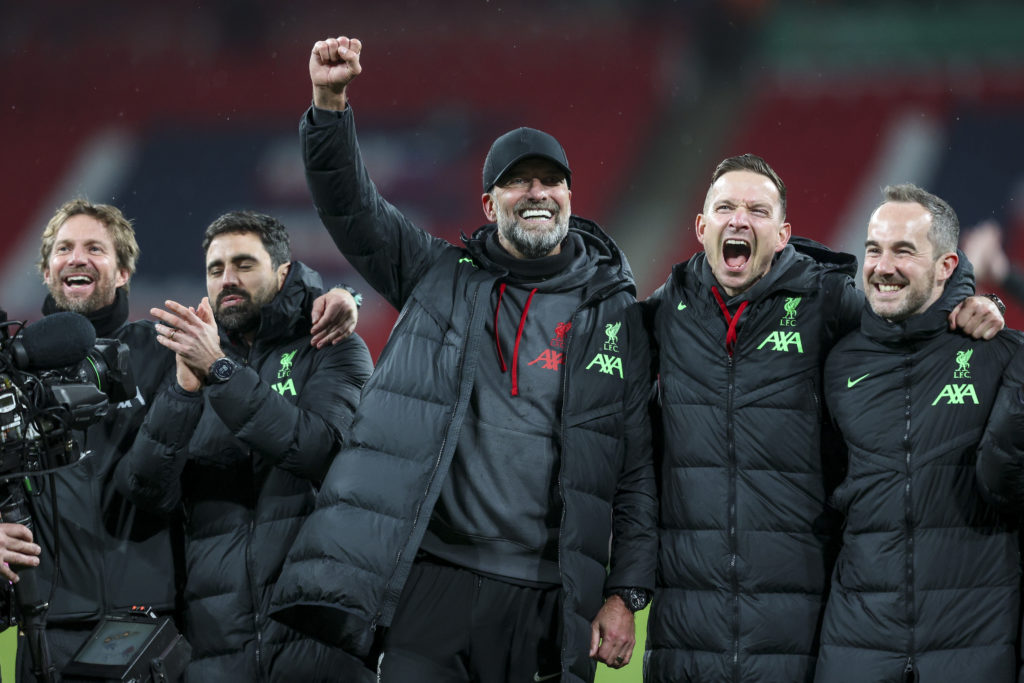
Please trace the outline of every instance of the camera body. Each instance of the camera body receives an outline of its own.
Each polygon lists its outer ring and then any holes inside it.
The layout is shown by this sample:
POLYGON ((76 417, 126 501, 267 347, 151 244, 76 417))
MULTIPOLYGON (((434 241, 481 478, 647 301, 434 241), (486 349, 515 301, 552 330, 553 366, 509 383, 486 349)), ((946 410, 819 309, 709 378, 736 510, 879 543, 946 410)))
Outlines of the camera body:
MULTIPOLYGON (((29 475, 48 474, 81 459, 80 434, 107 416, 111 409, 136 397, 137 389, 132 375, 128 345, 117 339, 96 339, 92 325, 85 317, 69 312, 55 313, 26 328, 20 322, 6 322, 6 314, 0 311, 0 516, 4 521, 33 526, 27 495, 39 495, 39 490, 29 485, 29 475), (17 333, 8 333, 17 324, 17 333)), ((190 647, 169 618, 157 618, 150 610, 105 616, 65 673, 81 680, 162 681, 179 680, 189 659, 190 647)), ((0 593, 0 629, 17 623, 24 633, 35 679, 48 682, 60 680, 46 640, 46 615, 50 605, 32 567, 18 567, 19 582, 0 593)), ((58 555, 61 543, 55 538, 58 555)))
POLYGON ((81 455, 79 444, 71 432, 85 429, 104 418, 110 410, 110 401, 119 402, 133 398, 137 390, 131 374, 128 346, 116 339, 99 339, 80 362, 70 366, 34 372, 17 368, 17 357, 10 340, 0 347, 0 477, 16 472, 34 472, 56 468, 75 462, 81 455))

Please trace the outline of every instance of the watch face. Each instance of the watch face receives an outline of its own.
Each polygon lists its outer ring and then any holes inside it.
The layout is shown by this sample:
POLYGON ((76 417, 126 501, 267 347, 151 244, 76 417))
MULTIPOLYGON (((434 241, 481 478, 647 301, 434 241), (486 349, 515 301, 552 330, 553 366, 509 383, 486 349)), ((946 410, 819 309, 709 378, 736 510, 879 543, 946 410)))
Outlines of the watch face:
POLYGON ((214 379, 221 382, 226 381, 232 377, 236 366, 234 362, 226 358, 221 358, 214 362, 211 368, 211 374, 214 379))
POLYGON ((628 609, 632 612, 636 612, 643 609, 646 605, 648 601, 646 592, 642 590, 634 589, 623 590, 620 594, 628 609))

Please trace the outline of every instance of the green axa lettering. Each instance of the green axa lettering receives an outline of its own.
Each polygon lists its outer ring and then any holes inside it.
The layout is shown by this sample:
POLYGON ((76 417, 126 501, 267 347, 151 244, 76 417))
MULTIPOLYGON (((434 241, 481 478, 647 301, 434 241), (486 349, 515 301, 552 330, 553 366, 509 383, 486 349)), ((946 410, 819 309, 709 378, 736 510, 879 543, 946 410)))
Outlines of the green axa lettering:
POLYGON ((757 348, 759 350, 770 342, 774 345, 770 350, 788 352, 790 345, 795 345, 797 353, 803 353, 801 337, 799 332, 775 331, 768 335, 757 348))
POLYGON ((614 375, 617 369, 619 378, 623 378, 623 369, 621 360, 619 357, 598 353, 586 368, 589 371, 595 364, 599 365, 599 371, 606 374, 610 374, 614 375))
POLYGON ((966 399, 970 398, 976 405, 980 403, 976 394, 973 384, 947 384, 935 399, 931 405, 935 406, 944 396, 948 405, 960 405, 964 404, 966 399))
POLYGON ((290 378, 286 381, 273 384, 270 386, 281 395, 285 395, 287 393, 296 396, 297 394, 293 378, 290 378))

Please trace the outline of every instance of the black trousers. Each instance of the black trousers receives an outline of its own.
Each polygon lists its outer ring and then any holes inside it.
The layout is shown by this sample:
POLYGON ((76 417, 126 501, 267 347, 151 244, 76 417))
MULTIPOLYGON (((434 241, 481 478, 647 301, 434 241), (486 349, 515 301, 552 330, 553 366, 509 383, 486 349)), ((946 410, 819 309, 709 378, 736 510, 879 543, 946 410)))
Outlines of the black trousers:
POLYGON ((538 588, 518 585, 480 575, 465 569, 428 560, 417 560, 413 566, 390 628, 385 636, 379 671, 381 683, 523 683, 535 681, 559 682, 561 669, 560 590, 556 588, 538 588))

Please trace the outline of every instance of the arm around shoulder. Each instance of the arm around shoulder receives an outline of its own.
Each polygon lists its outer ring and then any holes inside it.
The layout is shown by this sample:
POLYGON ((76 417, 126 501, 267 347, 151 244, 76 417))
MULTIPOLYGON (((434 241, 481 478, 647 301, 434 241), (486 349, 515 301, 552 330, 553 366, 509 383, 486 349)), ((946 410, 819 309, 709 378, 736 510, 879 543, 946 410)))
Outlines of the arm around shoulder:
POLYGON ((983 436, 978 449, 976 468, 978 482, 982 495, 992 504, 1004 512, 1016 515, 1024 515, 1024 346, 1020 346, 1006 370, 983 436))

